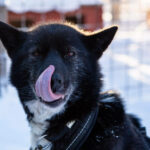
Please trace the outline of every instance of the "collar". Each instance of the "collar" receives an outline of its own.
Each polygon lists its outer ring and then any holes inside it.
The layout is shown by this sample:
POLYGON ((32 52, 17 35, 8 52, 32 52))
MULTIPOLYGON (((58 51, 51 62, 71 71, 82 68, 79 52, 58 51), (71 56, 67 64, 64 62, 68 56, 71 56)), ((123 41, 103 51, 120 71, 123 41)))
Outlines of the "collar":
MULTIPOLYGON (((72 138, 71 137, 71 142, 69 143, 65 149, 66 150, 78 150, 84 143, 88 137, 92 130, 96 122, 97 117, 99 109, 98 106, 90 112, 82 121, 73 120, 73 121, 67 123, 66 126, 68 128, 71 130, 77 129, 75 133, 71 136, 72 138)), ((34 150, 48 150, 51 146, 51 144, 47 144, 42 146, 37 144, 39 146, 34 150)), ((37 143, 40 143, 41 140, 47 136, 48 135, 42 135, 44 136, 40 137, 37 143)))
MULTIPOLYGON (((88 137, 92 130, 96 122, 97 117, 99 109, 98 108, 97 106, 96 108, 91 111, 83 120, 79 123, 76 121, 71 122, 71 127, 70 129, 74 127, 75 125, 78 130, 74 133, 75 134, 71 137, 73 137, 65 150, 77 150, 81 147, 88 137), (73 122, 73 126, 72 124, 73 122)), ((70 124, 69 122, 69 125, 67 124, 68 127, 70 124)))

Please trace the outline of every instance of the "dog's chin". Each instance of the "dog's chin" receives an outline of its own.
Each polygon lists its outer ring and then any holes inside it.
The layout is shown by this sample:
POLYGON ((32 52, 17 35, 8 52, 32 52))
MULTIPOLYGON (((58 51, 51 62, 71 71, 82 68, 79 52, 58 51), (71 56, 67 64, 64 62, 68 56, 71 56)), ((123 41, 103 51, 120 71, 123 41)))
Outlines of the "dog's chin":
POLYGON ((65 103, 65 98, 60 98, 52 102, 47 102, 43 100, 40 98, 40 101, 46 105, 50 107, 57 107, 62 104, 65 103))

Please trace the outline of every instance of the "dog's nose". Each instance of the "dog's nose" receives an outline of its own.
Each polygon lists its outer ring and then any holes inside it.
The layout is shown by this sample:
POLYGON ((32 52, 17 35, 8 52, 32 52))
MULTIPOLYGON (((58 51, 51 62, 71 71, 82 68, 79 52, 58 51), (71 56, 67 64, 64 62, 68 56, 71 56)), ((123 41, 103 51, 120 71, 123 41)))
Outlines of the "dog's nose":
POLYGON ((55 74, 52 76, 51 85, 52 91, 57 94, 62 94, 64 91, 64 81, 63 77, 59 74, 55 74))

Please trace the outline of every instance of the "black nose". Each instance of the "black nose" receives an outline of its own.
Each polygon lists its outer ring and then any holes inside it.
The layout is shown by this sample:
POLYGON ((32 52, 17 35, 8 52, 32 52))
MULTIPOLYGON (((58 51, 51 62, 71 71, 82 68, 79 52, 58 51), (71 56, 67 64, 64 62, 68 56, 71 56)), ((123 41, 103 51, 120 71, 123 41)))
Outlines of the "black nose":
POLYGON ((65 90, 64 87, 64 80, 63 76, 59 75, 61 74, 56 74, 54 73, 52 77, 51 84, 51 86, 53 93, 59 94, 63 94, 64 90, 65 90))

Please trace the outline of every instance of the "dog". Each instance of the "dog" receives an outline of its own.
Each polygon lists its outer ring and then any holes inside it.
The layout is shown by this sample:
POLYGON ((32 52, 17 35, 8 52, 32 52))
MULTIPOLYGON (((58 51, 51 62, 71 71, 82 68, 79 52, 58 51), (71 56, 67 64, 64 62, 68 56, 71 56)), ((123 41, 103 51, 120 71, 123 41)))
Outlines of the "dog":
POLYGON ((27 119, 31 128, 31 145, 30 150, 112 150, 150 150, 150 140, 147 136, 145 130, 135 116, 126 113, 124 107, 122 100, 118 94, 111 91, 102 94, 102 73, 98 61, 113 39, 118 27, 116 26, 93 32, 86 32, 68 23, 48 23, 34 27, 28 31, 21 31, 13 27, 2 22, 0 22, 0 38, 8 53, 8 54, 12 61, 10 77, 12 83, 17 89, 20 100, 27 115, 27 119))

